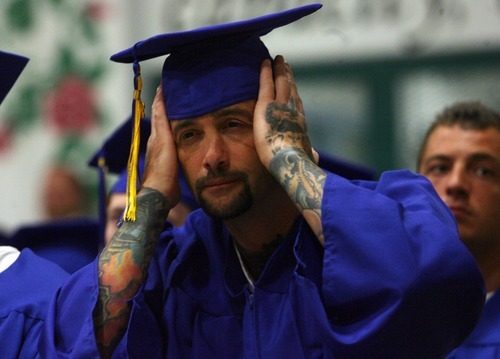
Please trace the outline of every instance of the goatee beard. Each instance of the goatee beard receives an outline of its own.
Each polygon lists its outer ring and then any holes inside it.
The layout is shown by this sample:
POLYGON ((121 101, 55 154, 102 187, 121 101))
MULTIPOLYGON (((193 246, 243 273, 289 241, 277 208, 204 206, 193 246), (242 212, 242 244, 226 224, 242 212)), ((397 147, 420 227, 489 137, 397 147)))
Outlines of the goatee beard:
POLYGON ((253 197, 248 180, 248 176, 244 173, 240 172, 222 172, 220 171, 216 173, 210 173, 205 177, 197 181, 195 185, 197 199, 201 208, 210 216, 216 219, 225 220, 235 218, 241 215, 253 206, 253 197), (223 205, 219 205, 203 197, 202 193, 205 183, 214 179, 237 179, 243 181, 243 189, 238 193, 234 197, 231 201, 223 205))

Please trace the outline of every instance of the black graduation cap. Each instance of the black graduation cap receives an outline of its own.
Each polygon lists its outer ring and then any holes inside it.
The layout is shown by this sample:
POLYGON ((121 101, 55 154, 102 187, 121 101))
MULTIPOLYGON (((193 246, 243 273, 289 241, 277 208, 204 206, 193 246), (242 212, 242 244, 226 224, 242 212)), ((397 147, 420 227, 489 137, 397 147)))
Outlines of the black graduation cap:
POLYGON ((1 76, 0 81, 0 105, 16 81, 26 65, 29 60, 27 57, 22 56, 2 51, 0 51, 0 72, 1 76))

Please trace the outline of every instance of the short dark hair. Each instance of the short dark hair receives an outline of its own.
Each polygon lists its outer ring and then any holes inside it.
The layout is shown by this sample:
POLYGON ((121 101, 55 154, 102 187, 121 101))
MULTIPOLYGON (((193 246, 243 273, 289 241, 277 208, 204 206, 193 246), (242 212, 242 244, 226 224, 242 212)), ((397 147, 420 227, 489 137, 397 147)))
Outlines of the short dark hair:
POLYGON ((487 107, 478 101, 470 101, 468 102, 459 102, 447 107, 438 114, 426 132, 420 147, 417 159, 417 169, 419 169, 423 154, 430 136, 438 127, 445 126, 450 127, 456 125, 460 126, 463 130, 485 130, 489 128, 495 128, 500 132, 500 114, 492 109, 487 107))

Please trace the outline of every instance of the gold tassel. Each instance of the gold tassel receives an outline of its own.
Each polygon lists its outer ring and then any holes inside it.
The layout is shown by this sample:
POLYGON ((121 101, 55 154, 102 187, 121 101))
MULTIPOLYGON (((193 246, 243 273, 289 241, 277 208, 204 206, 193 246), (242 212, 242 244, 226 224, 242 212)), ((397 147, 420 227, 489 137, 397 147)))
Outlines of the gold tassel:
POLYGON ((100 225, 99 228, 99 241, 100 245, 104 246, 105 240, 105 235, 106 213, 106 200, 107 192, 106 183, 107 167, 105 154, 101 153, 98 158, 99 187, 99 194, 98 213, 100 225))
POLYGON ((137 189, 138 167, 138 162, 140 142, 140 125, 141 121, 144 117, 144 110, 145 106, 141 99, 142 81, 139 64, 136 62, 134 65, 134 84, 133 107, 133 129, 131 145, 127 170, 127 182, 126 205, 124 216, 125 221, 136 221, 136 205, 137 189))

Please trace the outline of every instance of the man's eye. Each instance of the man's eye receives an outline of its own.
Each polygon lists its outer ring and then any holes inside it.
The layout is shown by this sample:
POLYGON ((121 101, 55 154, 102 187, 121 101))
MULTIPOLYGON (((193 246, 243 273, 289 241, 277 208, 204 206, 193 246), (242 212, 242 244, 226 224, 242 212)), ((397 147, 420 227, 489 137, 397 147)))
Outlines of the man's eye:
POLYGON ((253 129, 253 123, 249 121, 238 119, 229 119, 224 125, 224 129, 232 131, 243 131, 253 129))
POLYGON ((495 173, 494 172, 494 171, 487 167, 477 167, 474 172, 477 176, 482 177, 493 177, 495 173))
POLYGON ((448 166, 443 164, 436 164, 438 165, 433 165, 429 167, 427 171, 428 173, 437 174, 442 174, 448 171, 448 166))
POLYGON ((239 127, 243 125, 240 122, 236 121, 229 121, 226 125, 226 127, 231 128, 239 127))
POLYGON ((183 141, 188 140, 193 137, 195 136, 195 132, 193 131, 186 131, 181 134, 180 139, 183 141))

